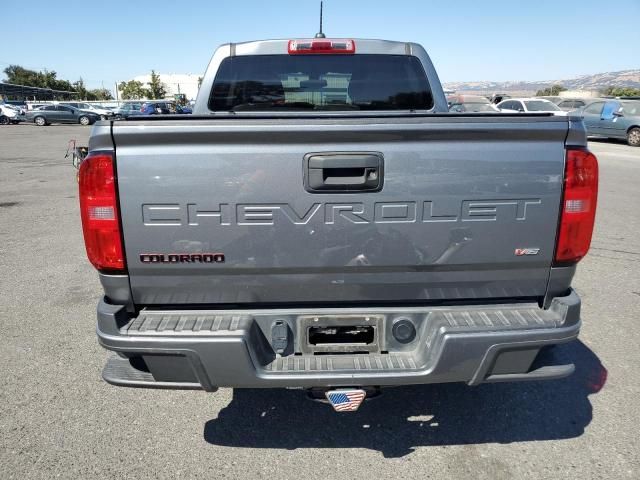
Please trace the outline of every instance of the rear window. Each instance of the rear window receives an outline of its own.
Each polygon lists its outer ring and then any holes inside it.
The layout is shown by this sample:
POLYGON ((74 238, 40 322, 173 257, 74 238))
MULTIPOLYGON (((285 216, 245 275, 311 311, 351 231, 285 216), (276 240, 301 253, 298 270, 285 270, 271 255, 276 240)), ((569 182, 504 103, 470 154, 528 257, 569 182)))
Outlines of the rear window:
POLYGON ((531 101, 525 101, 526 106, 529 111, 557 111, 561 109, 558 106, 552 103, 547 101, 537 100, 531 101))
POLYGON ((628 115, 640 115, 640 102, 628 102, 630 103, 626 103, 622 104, 623 110, 622 108, 623 113, 624 113, 628 115))
POLYGON ((209 109, 213 111, 306 111, 321 110, 344 111, 391 110, 427 110, 433 108, 433 97, 420 61, 416 57, 400 55, 364 55, 269 55, 229 57, 223 60, 215 78, 209 101, 209 109))

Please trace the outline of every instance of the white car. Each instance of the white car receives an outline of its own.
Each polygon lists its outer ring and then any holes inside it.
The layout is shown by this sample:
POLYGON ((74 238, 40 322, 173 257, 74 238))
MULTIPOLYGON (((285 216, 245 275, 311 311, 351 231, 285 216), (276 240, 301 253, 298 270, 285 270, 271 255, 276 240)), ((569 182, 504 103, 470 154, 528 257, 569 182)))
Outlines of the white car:
POLYGON ((519 112, 524 113, 534 112, 539 113, 563 113, 563 111, 555 104, 548 100, 537 98, 510 98, 498 103, 496 106, 500 111, 508 113, 515 113, 519 112))
POLYGON ((0 104, 0 124, 10 124, 8 123, 16 124, 22 121, 25 121, 24 111, 19 108, 14 106, 10 104, 0 104))
POLYGON ((70 106, 86 111, 100 115, 101 118, 105 119, 114 115, 113 111, 108 109, 91 104, 82 102, 61 102, 60 105, 66 105, 70 106))

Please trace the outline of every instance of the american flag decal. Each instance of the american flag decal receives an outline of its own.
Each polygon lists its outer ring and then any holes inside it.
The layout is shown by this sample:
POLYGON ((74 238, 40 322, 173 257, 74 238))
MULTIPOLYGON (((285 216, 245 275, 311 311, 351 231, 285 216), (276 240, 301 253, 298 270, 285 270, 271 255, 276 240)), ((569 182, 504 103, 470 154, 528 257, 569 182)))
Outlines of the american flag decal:
POLYGON ((366 395, 365 390, 355 389, 351 389, 349 390, 334 390, 326 392, 326 397, 333 407, 335 411, 341 412, 344 411, 356 411, 363 401, 366 395))

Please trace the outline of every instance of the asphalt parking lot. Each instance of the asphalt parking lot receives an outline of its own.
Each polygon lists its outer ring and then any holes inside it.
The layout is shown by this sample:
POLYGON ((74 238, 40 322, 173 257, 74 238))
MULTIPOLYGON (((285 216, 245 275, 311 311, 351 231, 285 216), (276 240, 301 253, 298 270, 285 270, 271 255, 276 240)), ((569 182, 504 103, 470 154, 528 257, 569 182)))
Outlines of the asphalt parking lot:
POLYGON ((355 414, 335 414, 327 406, 307 401, 302 391, 221 390, 215 394, 118 388, 105 384, 99 377, 106 355, 95 339, 95 306, 101 290, 95 273, 86 260, 79 221, 75 173, 64 153, 70 137, 85 144, 91 129, 83 126, 0 126, 0 477, 5 479, 44 478, 325 478, 450 478, 491 479, 640 478, 640 445, 637 422, 640 412, 640 149, 605 141, 590 142, 590 149, 599 156, 601 172, 600 199, 595 236, 589 256, 581 263, 574 285, 583 299, 583 329, 579 340, 557 348, 549 354, 576 362, 577 372, 567 379, 549 382, 483 385, 473 388, 458 384, 399 388, 367 403, 355 414))

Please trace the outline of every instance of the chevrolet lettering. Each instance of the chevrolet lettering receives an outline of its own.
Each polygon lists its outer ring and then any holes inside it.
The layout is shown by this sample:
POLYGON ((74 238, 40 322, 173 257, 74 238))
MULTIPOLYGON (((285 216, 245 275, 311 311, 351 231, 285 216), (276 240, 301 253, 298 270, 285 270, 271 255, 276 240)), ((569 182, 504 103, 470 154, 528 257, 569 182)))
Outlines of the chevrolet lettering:
POLYGON ((453 212, 440 208, 432 201, 410 201, 376 202, 368 205, 360 202, 314 203, 297 211, 295 206, 283 203, 263 204, 220 204, 209 207, 191 203, 185 205, 175 204, 143 204, 142 209, 142 220, 145 225, 154 226, 179 226, 183 225, 198 226, 207 222, 213 222, 220 225, 272 225, 280 221, 289 222, 295 225, 304 225, 320 222, 331 225, 340 222, 357 224, 380 223, 451 222, 494 221, 499 219, 521 221, 526 220, 528 209, 541 204, 542 200, 533 198, 517 199, 506 198, 498 200, 466 200, 453 212))

